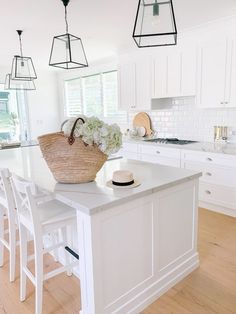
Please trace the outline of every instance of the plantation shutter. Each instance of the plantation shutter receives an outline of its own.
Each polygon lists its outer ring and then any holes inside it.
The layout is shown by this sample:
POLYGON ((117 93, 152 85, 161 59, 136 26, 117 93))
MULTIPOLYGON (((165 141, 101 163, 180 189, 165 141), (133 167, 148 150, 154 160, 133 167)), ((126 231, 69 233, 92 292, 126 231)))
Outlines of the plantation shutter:
POLYGON ((103 80, 103 96, 104 116, 104 120, 106 120, 108 124, 109 123, 116 123, 120 125, 127 125, 127 113, 124 111, 118 111, 118 84, 117 71, 113 71, 111 72, 107 72, 102 74, 103 80))
POLYGON ((99 74, 97 75, 88 76, 83 78, 82 77, 83 87, 83 100, 85 115, 90 116, 102 117, 103 116, 102 95, 102 88, 101 75, 99 74))
POLYGON ((65 116, 68 117, 74 117, 78 115, 83 113, 82 101, 81 84, 81 79, 75 79, 73 80, 65 81, 65 97, 66 101, 65 112, 65 116))

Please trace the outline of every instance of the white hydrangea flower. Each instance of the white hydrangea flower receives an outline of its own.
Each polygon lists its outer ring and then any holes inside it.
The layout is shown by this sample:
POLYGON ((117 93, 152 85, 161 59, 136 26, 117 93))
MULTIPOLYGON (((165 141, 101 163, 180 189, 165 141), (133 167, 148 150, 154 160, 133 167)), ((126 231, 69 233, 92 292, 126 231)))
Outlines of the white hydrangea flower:
MULTIPOLYGON (((116 124, 109 125, 95 117, 86 118, 88 117, 81 115, 79 117, 83 118, 85 123, 78 122, 75 129, 74 134, 75 137, 81 137, 84 142, 89 145, 94 145, 95 143, 104 154, 109 155, 118 152, 121 147, 122 143, 122 134, 118 125, 116 124)), ((77 118, 72 118, 67 121, 63 128, 64 134, 69 137, 72 128, 77 118)))

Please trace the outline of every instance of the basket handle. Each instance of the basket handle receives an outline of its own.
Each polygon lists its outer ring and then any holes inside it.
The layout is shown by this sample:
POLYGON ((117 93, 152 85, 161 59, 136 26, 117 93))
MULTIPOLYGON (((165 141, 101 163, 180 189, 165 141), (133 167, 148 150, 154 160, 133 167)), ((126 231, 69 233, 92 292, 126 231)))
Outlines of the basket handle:
POLYGON ((73 126, 71 130, 70 136, 68 137, 68 141, 69 145, 73 145, 73 144, 75 141, 74 132, 78 121, 80 120, 84 123, 85 123, 84 119, 80 118, 77 118, 75 121, 73 126))

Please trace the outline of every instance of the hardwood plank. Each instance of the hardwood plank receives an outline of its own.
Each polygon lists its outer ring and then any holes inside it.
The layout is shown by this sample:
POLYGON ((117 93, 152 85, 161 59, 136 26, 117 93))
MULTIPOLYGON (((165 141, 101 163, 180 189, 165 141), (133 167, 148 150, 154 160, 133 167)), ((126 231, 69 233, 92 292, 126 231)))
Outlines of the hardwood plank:
MULTIPOLYGON (((200 208, 199 213, 199 243, 200 267, 143 311, 141 314, 236 314, 236 219, 206 210, 200 208)), ((70 277, 62 274, 45 282, 44 289, 44 296, 43 313, 70 314, 78 313, 80 309, 80 294, 79 281, 75 276, 70 277)), ((19 300, 19 269, 16 270, 17 278, 15 283, 9 283, 8 262, 8 254, 6 254, 4 267, 0 269, 0 314, 30 314, 34 313, 34 287, 28 282, 27 299, 23 304, 19 300)), ((55 267, 55 263, 51 257, 47 256, 45 260, 46 268, 49 271, 55 267)))

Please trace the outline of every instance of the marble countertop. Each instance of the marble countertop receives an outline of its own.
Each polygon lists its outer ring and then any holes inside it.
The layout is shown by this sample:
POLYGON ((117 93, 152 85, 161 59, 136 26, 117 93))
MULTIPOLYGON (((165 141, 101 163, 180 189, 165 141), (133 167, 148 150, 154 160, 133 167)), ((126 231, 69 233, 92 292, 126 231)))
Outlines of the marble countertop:
POLYGON ((102 210, 108 209, 114 206, 119 205, 137 198, 145 196, 188 181, 200 177, 201 173, 184 169, 176 168, 138 161, 122 159, 114 159, 107 161, 103 167, 99 172, 95 181, 84 184, 60 184, 55 181, 46 163, 43 158, 39 147, 27 147, 0 151, 0 161, 1 167, 9 168, 13 172, 27 179, 30 179, 43 188, 56 194, 59 199, 77 209, 89 215, 94 214, 102 210), (125 169, 132 171, 136 179, 141 182, 140 186, 132 189, 113 189, 106 186, 106 182, 111 179, 114 170, 125 169))
POLYGON ((142 137, 141 139, 133 138, 135 139, 127 138, 123 138, 123 142, 127 142, 140 144, 160 146, 162 147, 179 149, 184 150, 190 150, 204 152, 218 153, 225 154, 236 155, 236 143, 227 143, 207 142, 199 142, 183 145, 171 144, 167 144, 151 142, 145 141, 142 137))

